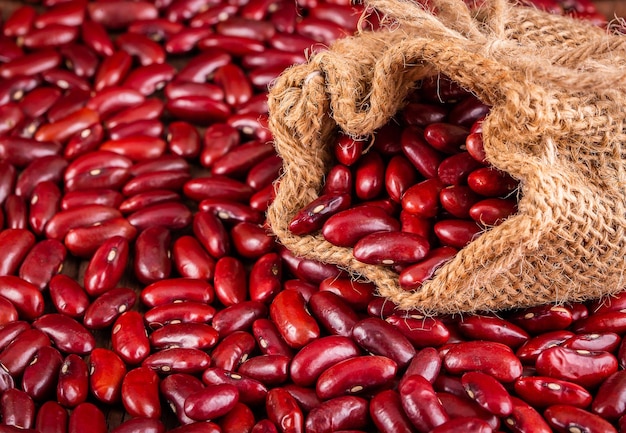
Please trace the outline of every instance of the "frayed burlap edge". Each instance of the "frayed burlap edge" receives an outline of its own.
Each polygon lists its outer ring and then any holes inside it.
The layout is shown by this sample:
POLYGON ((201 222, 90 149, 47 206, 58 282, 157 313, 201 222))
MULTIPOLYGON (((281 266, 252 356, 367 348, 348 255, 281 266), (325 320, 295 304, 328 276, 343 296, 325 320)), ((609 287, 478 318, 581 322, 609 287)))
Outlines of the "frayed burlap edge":
POLYGON ((590 299, 621 291, 626 267, 625 220, 624 109, 626 102, 624 91, 626 54, 624 38, 608 35, 588 24, 526 8, 513 7, 502 0, 487 0, 478 11, 470 12, 460 0, 434 0, 437 17, 411 1, 373 0, 369 4, 384 15, 392 30, 361 34, 335 43, 329 51, 314 55, 307 64, 288 69, 276 82, 269 96, 270 124, 277 150, 285 163, 276 198, 266 216, 279 241, 297 255, 334 264, 375 283, 380 293, 404 309, 417 309, 426 314, 487 311, 590 299), (384 124, 404 105, 404 100, 419 79, 439 73, 449 76, 494 108, 483 124, 484 145, 489 162, 520 180, 522 193, 517 214, 468 245, 418 290, 408 292, 399 288, 397 275, 388 268, 366 265, 354 259, 350 249, 335 247, 319 236, 292 236, 287 227, 295 212, 318 196, 330 159, 330 143, 338 128, 354 136, 367 136, 384 124))

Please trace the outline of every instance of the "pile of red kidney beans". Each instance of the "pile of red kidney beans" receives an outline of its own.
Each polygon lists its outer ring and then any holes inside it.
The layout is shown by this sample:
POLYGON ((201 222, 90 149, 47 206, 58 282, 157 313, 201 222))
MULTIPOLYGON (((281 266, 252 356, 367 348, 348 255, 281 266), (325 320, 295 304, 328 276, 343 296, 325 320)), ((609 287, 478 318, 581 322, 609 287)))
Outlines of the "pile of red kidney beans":
MULTIPOLYGON (((281 167, 267 128, 266 88, 284 69, 354 30, 363 9, 344 0, 187 0, 123 1, 45 0, 41 3, 9 4, 1 23, 0 49, 0 432, 79 433, 154 433, 168 431, 182 433, 461 432, 586 433, 626 431, 626 342, 626 294, 602 303, 547 306, 492 315, 429 317, 395 310, 392 304, 375 295, 375 285, 353 280, 333 266, 299 258, 277 244, 263 222, 281 167)), ((517 182, 484 163, 480 122, 490 109, 444 78, 422 82, 403 111, 368 142, 338 136, 335 151, 337 164, 330 169, 321 200, 313 203, 291 222, 293 233, 319 232, 336 245, 352 246, 359 261, 396 268, 403 286, 412 290, 475 236, 515 212, 517 182)), ((579 0, 558 2, 534 1, 541 8, 602 22, 592 3, 579 0)), ((364 26, 376 28, 375 13, 364 26)))

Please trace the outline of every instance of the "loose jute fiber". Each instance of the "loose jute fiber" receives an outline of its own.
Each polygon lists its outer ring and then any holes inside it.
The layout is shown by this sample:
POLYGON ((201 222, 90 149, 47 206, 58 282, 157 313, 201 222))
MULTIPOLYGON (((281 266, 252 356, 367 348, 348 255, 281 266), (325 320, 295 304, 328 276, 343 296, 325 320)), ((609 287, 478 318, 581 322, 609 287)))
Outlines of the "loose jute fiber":
POLYGON ((477 9, 469 10, 462 0, 431 0, 436 15, 410 0, 371 0, 368 4, 382 15, 387 29, 361 33, 333 44, 328 51, 313 55, 307 64, 289 68, 275 83, 269 96, 270 124, 277 150, 285 163, 276 198, 268 212, 268 220, 279 241, 297 255, 334 264, 376 284, 379 292, 403 309, 418 309, 426 314, 489 311, 551 303, 581 301, 613 294, 623 289, 626 264, 626 132, 626 37, 610 34, 587 23, 509 4, 504 0, 487 0, 477 9), (298 210, 318 196, 331 160, 333 137, 339 130, 356 137, 368 136, 391 119, 421 78, 444 73, 493 108, 483 124, 484 147, 489 163, 520 180, 519 212, 470 243, 418 290, 406 291, 398 286, 398 275, 387 268, 363 264, 352 257, 352 250, 331 245, 320 235, 298 237, 289 232, 288 223, 298 210))

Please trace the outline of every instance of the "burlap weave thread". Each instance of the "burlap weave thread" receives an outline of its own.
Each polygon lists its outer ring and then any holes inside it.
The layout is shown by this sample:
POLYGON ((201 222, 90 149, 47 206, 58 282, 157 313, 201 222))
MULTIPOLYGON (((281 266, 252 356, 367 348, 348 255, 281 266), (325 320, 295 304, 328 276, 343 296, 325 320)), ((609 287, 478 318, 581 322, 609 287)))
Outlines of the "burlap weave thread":
POLYGON ((622 291, 626 266, 626 124, 626 37, 613 35, 584 22, 510 4, 503 0, 488 0, 472 11, 460 0, 431 0, 436 15, 411 0, 370 0, 369 5, 383 15, 388 29, 362 33, 336 42, 329 50, 313 55, 307 64, 292 67, 280 75, 269 95, 270 125, 277 150, 285 163, 276 198, 268 211, 268 220, 279 241, 297 255, 334 264, 375 283, 379 292, 403 309, 417 309, 426 314, 488 311, 587 300, 622 291), (520 180, 519 212, 470 243, 418 290, 406 291, 398 286, 398 275, 386 267, 362 264, 353 258, 351 250, 331 245, 321 235, 295 236, 288 231, 288 223, 297 211, 318 196, 331 160, 333 136, 339 129, 355 137, 368 136, 391 119, 421 78, 444 73, 493 108, 483 124, 484 147, 489 163, 520 180))

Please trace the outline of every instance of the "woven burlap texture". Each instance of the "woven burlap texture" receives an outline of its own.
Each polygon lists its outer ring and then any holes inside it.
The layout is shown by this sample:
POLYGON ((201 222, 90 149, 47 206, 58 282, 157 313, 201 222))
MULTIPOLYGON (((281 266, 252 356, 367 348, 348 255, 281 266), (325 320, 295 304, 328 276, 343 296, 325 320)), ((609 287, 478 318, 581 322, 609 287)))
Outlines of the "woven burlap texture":
POLYGON ((406 310, 418 310, 426 314, 490 311, 598 298, 623 290, 626 265, 626 190, 624 121, 626 112, 626 37, 611 34, 584 22, 510 4, 503 0, 487 0, 477 9, 469 10, 462 0, 431 0, 436 15, 408 0, 371 0, 368 5, 380 13, 386 28, 337 41, 329 50, 313 55, 307 64, 291 67, 278 78, 269 95, 270 125, 277 151, 285 162, 275 200, 268 210, 268 220, 279 241, 296 255, 334 264, 376 284, 379 293, 406 310), (483 124, 484 147, 489 163, 520 180, 519 212, 500 225, 488 230, 462 250, 417 290, 407 292, 399 287, 397 274, 385 267, 362 264, 352 257, 351 249, 335 247, 319 235, 295 236, 288 231, 288 223, 298 210, 318 196, 331 161, 333 137, 339 130, 356 137, 368 136, 391 119, 402 106, 419 79, 444 73, 493 108, 483 124))

